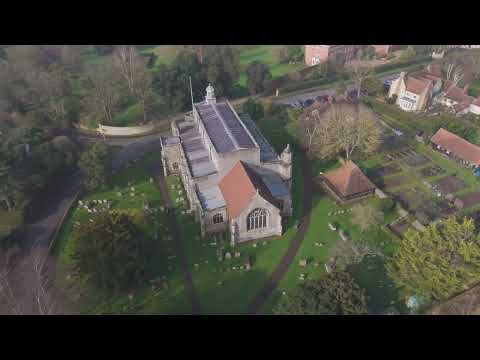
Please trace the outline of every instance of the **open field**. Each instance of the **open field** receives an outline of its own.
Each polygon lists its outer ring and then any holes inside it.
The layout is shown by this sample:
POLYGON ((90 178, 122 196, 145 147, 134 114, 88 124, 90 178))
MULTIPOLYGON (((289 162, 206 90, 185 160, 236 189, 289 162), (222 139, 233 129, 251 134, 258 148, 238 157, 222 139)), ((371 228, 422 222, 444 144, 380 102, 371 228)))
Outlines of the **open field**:
POLYGON ((277 55, 277 51, 285 45, 250 45, 240 47, 240 57, 241 75, 238 83, 242 86, 246 86, 246 80, 247 80, 245 72, 247 66, 254 61, 259 61, 269 66, 273 79, 305 68, 304 63, 297 64, 279 63, 277 55))

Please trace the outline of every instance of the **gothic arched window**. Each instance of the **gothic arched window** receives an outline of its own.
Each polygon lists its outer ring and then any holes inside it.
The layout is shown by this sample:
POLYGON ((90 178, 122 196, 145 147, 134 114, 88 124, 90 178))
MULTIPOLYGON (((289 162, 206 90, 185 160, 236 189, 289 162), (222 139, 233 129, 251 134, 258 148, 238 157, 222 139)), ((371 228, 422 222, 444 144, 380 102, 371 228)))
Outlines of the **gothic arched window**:
POLYGON ((264 228, 268 226, 268 214, 267 210, 258 208, 252 211, 247 217, 247 231, 262 228, 264 228))
POLYGON ((213 223, 216 224, 223 223, 224 219, 223 221, 223 215, 222 213, 218 213, 213 216, 213 223))
POLYGON ((174 170, 178 170, 179 167, 177 162, 174 162, 172 165, 172 166, 174 170))

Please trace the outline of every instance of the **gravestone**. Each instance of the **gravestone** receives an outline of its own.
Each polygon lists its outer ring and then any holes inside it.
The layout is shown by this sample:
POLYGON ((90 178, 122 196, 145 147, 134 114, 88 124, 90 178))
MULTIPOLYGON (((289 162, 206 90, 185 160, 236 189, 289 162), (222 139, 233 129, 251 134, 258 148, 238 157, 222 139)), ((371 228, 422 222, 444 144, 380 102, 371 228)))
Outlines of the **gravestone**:
POLYGON ((228 259, 226 260, 231 259, 231 253, 230 252, 226 252, 225 255, 225 259, 228 259))
POLYGON ((305 259, 301 259, 299 262, 299 266, 304 267, 308 266, 307 265, 307 260, 305 259))
POLYGON ((234 256, 235 258, 239 258, 240 256, 240 252, 235 252, 234 256))
POLYGON ((338 230, 337 229, 334 225, 329 222, 328 225, 330 229, 330 230, 334 231, 338 230))

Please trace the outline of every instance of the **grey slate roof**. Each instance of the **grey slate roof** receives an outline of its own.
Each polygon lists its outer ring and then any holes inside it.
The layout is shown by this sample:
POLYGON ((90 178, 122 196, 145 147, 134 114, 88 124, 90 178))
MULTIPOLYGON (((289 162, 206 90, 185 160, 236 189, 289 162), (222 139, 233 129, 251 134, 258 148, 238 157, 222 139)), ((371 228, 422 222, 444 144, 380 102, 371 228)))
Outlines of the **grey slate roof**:
POLYGON ((184 131, 181 133, 180 137, 182 141, 182 145, 191 173, 194 178, 214 174, 218 172, 213 162, 209 157, 209 154, 202 141, 201 136, 196 126, 184 127, 184 131))
POLYGON ((288 187, 280 176, 275 172, 269 169, 251 164, 247 166, 257 174, 268 189, 271 195, 276 198, 288 195, 290 192, 288 187))
POLYGON ((195 106, 205 127, 209 137, 218 153, 226 153, 241 149, 255 148, 256 146, 251 136, 236 115, 227 102, 211 103, 196 103, 195 106))
POLYGON ((223 207, 227 206, 226 205, 224 198, 218 186, 215 186, 200 190, 197 187, 197 194, 200 201, 201 205, 204 210, 211 210, 223 207))
POLYGON ((257 143, 260 147, 260 160, 263 162, 272 162, 279 161, 278 156, 273 148, 260 131, 248 114, 242 114, 241 119, 252 135, 257 143))

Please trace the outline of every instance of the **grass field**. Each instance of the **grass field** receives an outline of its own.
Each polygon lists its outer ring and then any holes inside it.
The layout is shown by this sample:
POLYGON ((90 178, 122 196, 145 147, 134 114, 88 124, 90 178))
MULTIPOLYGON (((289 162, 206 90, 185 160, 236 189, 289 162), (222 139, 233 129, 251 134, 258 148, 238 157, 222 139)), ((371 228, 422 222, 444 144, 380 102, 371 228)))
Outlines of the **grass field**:
POLYGON ((242 69, 239 81, 239 85, 246 86, 246 80, 247 80, 245 72, 247 66, 254 61, 259 61, 269 66, 273 78, 279 77, 295 71, 302 70, 305 66, 304 64, 280 64, 277 57, 277 50, 286 45, 253 45, 251 46, 242 46, 240 49, 240 65, 242 69))
POLYGON ((112 208, 123 210, 142 210, 146 198, 151 207, 159 210, 147 217, 147 221, 141 225, 143 232, 150 238, 151 254, 148 271, 152 278, 166 277, 169 287, 160 291, 154 290, 149 285, 144 285, 132 290, 134 297, 131 301, 127 293, 113 297, 108 297, 100 291, 92 286, 86 277, 76 273, 74 268, 72 231, 75 221, 87 221, 92 215, 80 207, 72 210, 57 239, 53 250, 58 256, 59 264, 58 268, 57 281, 66 291, 67 296, 76 306, 76 311, 86 314, 113 313, 117 314, 140 313, 171 314, 191 314, 191 306, 186 296, 182 273, 175 257, 172 241, 169 237, 170 231, 165 214, 159 209, 164 203, 156 184, 150 182, 150 176, 147 170, 148 166, 155 161, 160 161, 158 154, 152 154, 134 166, 124 169, 113 177, 113 183, 111 187, 86 194, 80 200, 84 202, 91 200, 109 200, 113 202, 112 208), (160 235, 158 240, 153 239, 156 231, 160 235), (131 186, 135 189, 135 196, 131 196, 131 186), (121 197, 117 196, 118 191, 125 194, 121 197), (66 274, 71 275, 68 280, 66 274))

